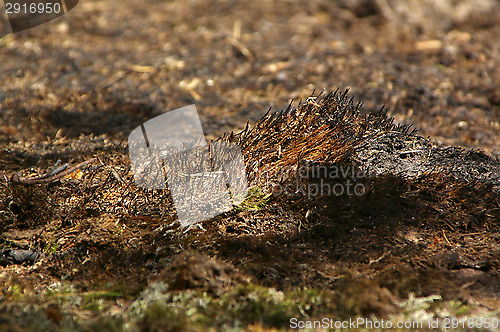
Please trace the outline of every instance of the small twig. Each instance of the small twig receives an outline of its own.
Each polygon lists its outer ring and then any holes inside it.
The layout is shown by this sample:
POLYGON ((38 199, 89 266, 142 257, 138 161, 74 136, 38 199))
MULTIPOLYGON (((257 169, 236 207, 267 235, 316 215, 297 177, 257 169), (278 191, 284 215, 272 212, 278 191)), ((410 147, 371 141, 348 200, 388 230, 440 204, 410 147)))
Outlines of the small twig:
POLYGON ((54 167, 45 177, 47 178, 53 176, 54 176, 60 173, 69 167, 69 165, 70 164, 66 163, 63 165, 58 167, 54 167))
POLYGON ((445 239, 447 243, 451 246, 453 246, 448 239, 445 233, 444 228, 442 231, 445 239))
POLYGON ((421 152, 423 151, 420 149, 418 150, 414 150, 404 151, 400 151, 399 154, 401 155, 414 153, 421 152))
POLYGON ((248 48, 238 40, 234 38, 228 38, 228 40, 232 45, 233 46, 249 61, 252 62, 255 58, 254 56, 248 48))
POLYGON ((465 284, 460 287, 463 289, 465 289, 474 285, 478 280, 479 279, 476 279, 472 281, 465 284))
POLYGON ((389 252, 390 254, 390 251, 386 252, 378 258, 373 260, 370 259, 369 261, 369 265, 371 265, 375 263, 377 263, 383 259, 389 252))
POLYGON ((3 177, 5 181, 6 185, 7 187, 9 182, 9 177, 8 177, 6 172, 4 170, 3 173, 3 177))
POLYGON ((110 167, 111 172, 117 180, 123 184, 127 184, 126 183, 116 170, 112 167, 110 167))
POLYGON ((46 175, 47 177, 51 175, 55 175, 52 173, 60 166, 61 162, 61 160, 57 160, 57 162, 56 163, 46 175))
POLYGON ((12 176, 11 181, 12 182, 27 184, 34 184, 49 183, 59 179, 67 175, 72 173, 78 169, 91 163, 96 160, 93 158, 78 164, 64 171, 59 173, 52 176, 46 177, 46 175, 34 178, 19 178, 16 174, 12 176))

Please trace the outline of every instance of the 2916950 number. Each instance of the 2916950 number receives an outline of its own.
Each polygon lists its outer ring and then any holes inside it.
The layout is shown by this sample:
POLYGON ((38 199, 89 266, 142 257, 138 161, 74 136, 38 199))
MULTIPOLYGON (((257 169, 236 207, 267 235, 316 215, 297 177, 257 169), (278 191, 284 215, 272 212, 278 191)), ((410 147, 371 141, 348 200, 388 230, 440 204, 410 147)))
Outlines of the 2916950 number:
POLYGON ((45 3, 28 3, 30 4, 24 3, 25 4, 5 2, 6 14, 17 14, 21 13, 26 14, 42 14, 61 13, 61 7, 60 3, 53 3, 49 2, 45 3))
POLYGON ((464 319, 452 318, 447 317, 443 319, 442 329, 455 329, 459 328, 466 329, 474 329, 474 328, 478 329, 482 328, 489 329, 491 328, 496 330, 499 326, 499 320, 496 318, 469 318, 464 319))

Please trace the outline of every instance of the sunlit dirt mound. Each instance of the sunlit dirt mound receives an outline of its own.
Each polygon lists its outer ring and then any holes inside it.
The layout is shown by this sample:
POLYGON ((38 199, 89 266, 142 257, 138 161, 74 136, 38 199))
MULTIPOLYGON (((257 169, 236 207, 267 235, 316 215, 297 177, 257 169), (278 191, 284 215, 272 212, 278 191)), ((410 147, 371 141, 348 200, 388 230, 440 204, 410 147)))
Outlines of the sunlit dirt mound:
MULTIPOLYGON (((379 135, 391 132, 397 132, 403 137, 413 136, 416 130, 410 131, 410 126, 393 124, 393 119, 388 118, 382 111, 376 114, 362 115, 359 110, 361 103, 354 104, 353 98, 349 98, 346 91, 342 93, 336 92, 327 94, 313 95, 305 100, 300 102, 298 106, 292 104, 285 110, 278 112, 269 112, 250 129, 248 127, 236 136, 238 142, 246 157, 249 182, 259 184, 259 178, 282 180, 288 176, 287 171, 296 170, 305 163, 335 163, 349 158, 359 148, 379 135)), ((221 139, 230 139, 228 135, 221 139)))
POLYGON ((394 119, 387 117, 382 108, 378 113, 365 115, 360 113, 361 103, 356 104, 346 93, 333 93, 313 95, 295 107, 292 103, 286 110, 278 112, 269 112, 250 129, 248 127, 237 135, 231 134, 223 136, 223 140, 236 141, 244 152, 247 162, 248 179, 251 183, 260 184, 259 179, 280 181, 287 177, 286 171, 297 171, 303 165, 333 164, 345 161, 353 162, 369 175, 391 174, 406 177, 412 177, 431 172, 452 174, 456 179, 475 180, 483 180, 500 190, 499 159, 487 155, 479 151, 465 151, 459 148, 438 146, 430 140, 417 135, 418 131, 405 124, 394 124, 394 119))

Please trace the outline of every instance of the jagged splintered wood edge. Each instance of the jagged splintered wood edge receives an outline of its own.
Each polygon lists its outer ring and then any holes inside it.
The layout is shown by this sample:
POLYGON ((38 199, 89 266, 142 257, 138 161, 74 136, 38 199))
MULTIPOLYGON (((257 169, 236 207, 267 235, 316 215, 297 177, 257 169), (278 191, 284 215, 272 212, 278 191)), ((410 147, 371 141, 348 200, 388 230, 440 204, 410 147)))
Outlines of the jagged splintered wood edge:
POLYGON ((375 137, 391 132, 395 132, 405 137, 416 136, 419 131, 410 124, 395 124, 394 119, 387 116, 385 109, 381 107, 377 112, 369 114, 361 114, 362 102, 354 103, 354 97, 348 97, 349 88, 342 92, 338 89, 333 92, 321 91, 317 96, 314 91, 306 100, 300 100, 296 107, 292 101, 285 110, 271 112, 271 107, 266 113, 252 128, 247 121, 245 129, 235 135, 232 131, 220 137, 215 141, 235 142, 239 146, 245 158, 248 179, 251 184, 264 173, 267 179, 274 178, 279 182, 287 178, 298 168, 302 161, 327 162, 337 162, 346 158, 356 150, 362 149, 364 144, 375 137))

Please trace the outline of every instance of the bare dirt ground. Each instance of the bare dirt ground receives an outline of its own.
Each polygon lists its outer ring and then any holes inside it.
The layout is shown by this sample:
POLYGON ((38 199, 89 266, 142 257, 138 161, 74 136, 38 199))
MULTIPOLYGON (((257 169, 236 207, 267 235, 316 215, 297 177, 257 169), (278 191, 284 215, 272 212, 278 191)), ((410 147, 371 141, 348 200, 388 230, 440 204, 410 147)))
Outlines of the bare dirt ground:
POLYGON ((144 3, 125 1, 84 1, 63 17, 45 25, 0 38, 0 251, 0 330, 101 330, 286 329, 292 316, 302 320, 329 318, 338 320, 373 316, 393 321, 453 317, 498 317, 500 305, 499 161, 500 105, 500 3, 496 1, 328 1, 148 1, 144 3), (133 185, 126 137, 138 125, 166 111, 195 103, 208 139, 255 124, 271 106, 276 111, 302 99, 302 109, 310 111, 306 128, 287 116, 274 126, 264 119, 254 131, 235 136, 244 153, 251 189, 245 204, 203 223, 204 230, 183 231, 175 227, 175 212, 168 192, 143 190, 133 185), (289 162, 297 166, 302 159, 318 160, 329 165, 354 165, 368 175, 362 181, 369 190, 364 196, 306 197, 270 195, 269 184, 253 176, 264 169, 273 183, 286 183, 275 175, 289 162), (21 184, 18 179, 43 175, 59 160, 74 165, 95 158, 93 162, 61 179, 40 184, 21 184), (338 94, 332 99, 307 99, 313 91, 335 91, 338 87, 364 103, 359 113, 338 94), (388 123, 382 115, 369 117, 383 105, 396 124, 412 124, 420 137, 388 123), (29 250, 41 256, 34 262, 17 262, 8 249, 29 250))

